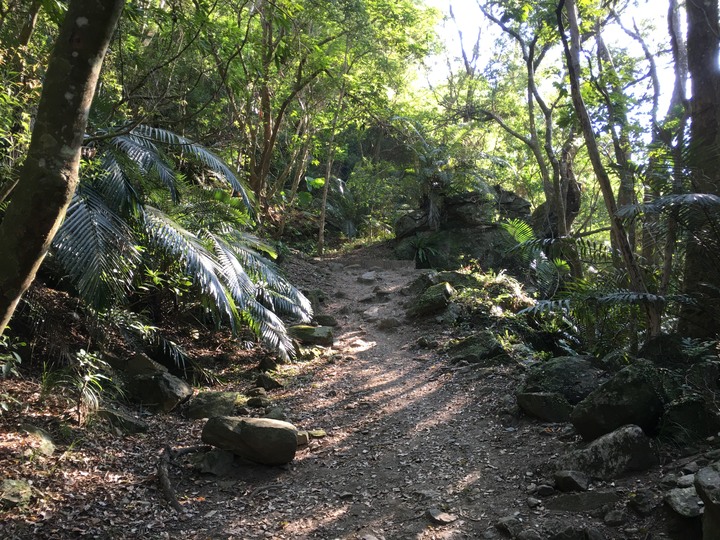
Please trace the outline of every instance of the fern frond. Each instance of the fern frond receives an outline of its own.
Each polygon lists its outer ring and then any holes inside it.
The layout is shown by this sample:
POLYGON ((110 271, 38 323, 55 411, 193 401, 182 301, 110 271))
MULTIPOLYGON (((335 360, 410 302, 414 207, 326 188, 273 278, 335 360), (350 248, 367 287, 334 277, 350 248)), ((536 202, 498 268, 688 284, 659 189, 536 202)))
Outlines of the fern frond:
POLYGON ((111 144, 125 153, 131 160, 135 162, 143 173, 147 174, 154 173, 167 188, 171 195, 173 202, 177 202, 179 198, 176 185, 176 174, 165 162, 158 149, 154 145, 148 144, 143 139, 130 135, 122 135, 111 138, 111 144))

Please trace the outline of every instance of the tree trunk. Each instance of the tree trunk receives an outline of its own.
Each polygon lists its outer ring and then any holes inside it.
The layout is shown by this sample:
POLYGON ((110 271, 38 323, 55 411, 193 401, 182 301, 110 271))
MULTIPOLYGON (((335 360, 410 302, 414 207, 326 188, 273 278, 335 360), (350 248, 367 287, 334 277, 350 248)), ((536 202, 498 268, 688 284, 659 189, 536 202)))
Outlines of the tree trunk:
MULTIPOLYGON (((686 2, 688 67, 691 78, 692 96, 690 106, 690 166, 692 173, 692 191, 700 193, 720 195, 720 154, 717 147, 720 142, 720 69, 718 65, 719 44, 718 37, 720 30, 718 7, 718 0, 686 2)), ((720 332, 720 259, 717 228, 720 224, 719 212, 715 208, 714 213, 699 208, 694 211, 686 252, 684 283, 684 291, 696 301, 695 305, 685 307, 681 312, 679 329, 682 334, 700 338, 713 338, 720 332)))
MULTIPOLYGON (((625 230, 621 220, 617 215, 617 206, 609 176, 603 164, 589 115, 581 94, 580 85, 580 39, 575 0, 561 0, 557 10, 558 25, 564 48, 570 81, 573 104, 582 129, 591 163, 601 189, 606 207, 610 218, 611 232, 621 254, 629 279, 631 288, 635 293, 648 294, 641 270, 632 250, 625 230), (570 37, 570 44, 565 33, 563 18, 563 10, 567 14, 570 37)), ((650 337, 659 334, 661 328, 660 311, 658 305, 647 300, 643 302, 650 337)))
POLYGON ((22 295, 30 285, 64 216, 77 184, 81 148, 89 111, 104 57, 121 12, 125 0, 73 0, 70 4, 49 62, 27 158, 20 173, 20 179, 0 228, 0 334, 4 331, 22 295))

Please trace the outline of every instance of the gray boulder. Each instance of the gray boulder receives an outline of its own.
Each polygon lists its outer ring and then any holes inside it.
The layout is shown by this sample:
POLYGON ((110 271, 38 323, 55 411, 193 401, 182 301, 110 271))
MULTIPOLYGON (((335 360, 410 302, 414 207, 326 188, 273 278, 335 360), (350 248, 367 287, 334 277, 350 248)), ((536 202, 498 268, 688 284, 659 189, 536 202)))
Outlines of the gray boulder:
POLYGON ((325 326, 296 325, 288 328, 288 334, 301 343, 308 345, 333 346, 332 345, 334 341, 333 328, 325 326))
POLYGON ((670 440, 679 443, 689 443, 700 440, 717 433, 720 428, 720 422, 716 413, 703 396, 696 394, 690 394, 675 400, 666 405, 660 426, 660 437, 666 440, 670 440))
POLYGON ((160 372, 152 374, 144 374, 133 377, 129 386, 133 397, 137 402, 161 412, 169 412, 181 403, 185 401, 193 394, 193 390, 187 383, 167 372, 160 372))
POLYGON ((209 418, 215 416, 230 416, 234 414, 241 394, 236 392, 201 392, 190 401, 187 410, 187 418, 194 419, 209 418))
POLYGON ((549 422, 567 422, 573 409, 572 405, 559 393, 543 392, 528 393, 517 393, 517 402, 520 408, 526 413, 536 418, 549 422))
POLYGON ((529 369, 523 385, 519 388, 519 393, 555 393, 561 395, 570 405, 575 405, 584 399, 593 391, 609 378, 609 374, 604 370, 600 362, 592 356, 565 356, 554 358, 536 365, 529 369))
POLYGON ((106 421, 114 428, 128 434, 145 433, 148 429, 148 424, 144 421, 131 414, 122 411, 118 409, 109 409, 108 408, 98 410, 97 413, 98 417, 106 421))
POLYGON ((257 378, 255 382, 256 386, 265 389, 266 391, 283 388, 283 384, 278 381, 272 377, 264 373, 260 373, 257 378))
POLYGON ((242 458, 256 463, 268 465, 280 465, 288 463, 294 458, 298 446, 297 429, 292 424, 282 421, 264 418, 248 418, 222 416, 209 419, 202 431, 202 440, 206 443, 221 449, 230 451, 242 458))
POLYGON ((505 363, 509 360, 509 356, 492 331, 485 330, 453 342, 445 348, 447 354, 451 363, 467 362, 471 364, 494 365, 505 363))
POLYGON ((629 472, 646 470, 658 464, 658 456, 654 445, 639 426, 629 425, 620 428, 595 440, 583 449, 577 450, 559 459, 557 465, 557 470, 580 470, 591 476, 607 480, 619 477, 629 472))
POLYGON ((570 418, 577 432, 586 440, 591 440, 628 424, 638 425, 649 434, 657 434, 658 424, 663 412, 663 400, 662 383, 657 370, 650 361, 636 360, 634 364, 624 368, 590 394, 574 408, 570 418))
POLYGON ((700 516, 703 512, 703 504, 694 487, 690 487, 673 489, 668 492, 665 497, 665 501, 671 509, 684 518, 692 518, 700 516))
POLYGON ((583 473, 579 471, 565 470, 555 472, 554 478, 557 489, 563 492, 568 492, 587 491, 589 487, 589 478, 583 473))
POLYGON ((704 504, 703 529, 703 540, 715 540, 720 538, 720 462, 715 462, 709 466, 701 469, 696 473, 694 486, 697 493, 704 504))
POLYGON ((107 361, 110 366, 117 370, 125 373, 130 376, 152 374, 168 371, 166 367, 152 359, 146 354, 141 352, 137 352, 125 357, 121 357, 106 353, 103 355, 103 359, 107 361))
POLYGON ((425 316, 434 314, 444 310, 448 305, 451 299, 456 293, 450 284, 445 282, 430 286, 421 295, 416 298, 407 311, 407 316, 411 318, 425 316))
POLYGON ((32 497, 32 488, 30 484, 23 480, 4 479, 0 485, 0 507, 6 509, 26 506, 30 501, 32 497))

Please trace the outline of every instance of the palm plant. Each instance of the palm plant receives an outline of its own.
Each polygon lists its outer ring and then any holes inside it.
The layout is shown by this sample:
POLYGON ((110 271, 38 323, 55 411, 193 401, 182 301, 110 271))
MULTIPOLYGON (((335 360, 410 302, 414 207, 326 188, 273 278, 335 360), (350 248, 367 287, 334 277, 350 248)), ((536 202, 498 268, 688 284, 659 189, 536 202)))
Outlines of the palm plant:
POLYGON ((84 166, 84 175, 70 207, 66 219, 53 244, 55 257, 83 298, 96 309, 101 310, 123 301, 132 289, 140 268, 161 265, 168 260, 191 278, 216 321, 229 323, 234 333, 247 326, 265 343, 286 359, 292 356, 293 348, 280 315, 288 315, 302 321, 308 321, 312 313, 309 301, 279 273, 279 269, 266 257, 275 255, 269 246, 247 232, 254 222, 253 202, 244 185, 224 162, 209 150, 169 131, 143 126, 138 126, 120 135, 102 134, 94 139, 96 158, 84 166))

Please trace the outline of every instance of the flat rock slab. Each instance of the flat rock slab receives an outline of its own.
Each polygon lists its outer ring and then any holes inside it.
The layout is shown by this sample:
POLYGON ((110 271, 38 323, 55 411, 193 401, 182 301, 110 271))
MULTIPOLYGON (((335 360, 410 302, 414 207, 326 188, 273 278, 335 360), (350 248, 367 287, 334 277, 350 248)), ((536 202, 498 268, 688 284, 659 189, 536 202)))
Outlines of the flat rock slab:
POLYGON ((426 516, 434 523, 441 525, 447 525, 457 520, 457 516, 455 515, 444 512, 436 508, 431 508, 426 511, 426 516))
POLYGON ((241 395, 240 393, 234 392, 201 392, 190 401, 187 411, 187 418, 194 419, 209 418, 215 416, 226 416, 233 415, 241 395))
POLYGON ((550 500, 545 501, 544 505, 547 510, 573 512, 588 512, 599 509, 608 504, 613 504, 621 499, 616 492, 586 491, 586 492, 562 494, 550 500))

